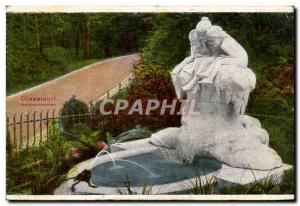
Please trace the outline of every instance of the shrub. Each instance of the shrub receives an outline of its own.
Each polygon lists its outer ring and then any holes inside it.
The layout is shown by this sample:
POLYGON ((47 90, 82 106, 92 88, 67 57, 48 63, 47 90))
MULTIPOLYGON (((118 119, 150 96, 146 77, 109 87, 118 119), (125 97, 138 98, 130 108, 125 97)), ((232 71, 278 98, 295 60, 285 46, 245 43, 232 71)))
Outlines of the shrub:
POLYGON ((49 139, 44 142, 37 148, 32 149, 28 148, 19 152, 7 153, 7 190, 8 194, 51 194, 55 188, 65 180, 66 173, 73 165, 69 158, 68 152, 72 145, 69 141, 68 143, 65 138, 58 133, 58 128, 54 125, 50 131, 49 139))
POLYGON ((74 57, 74 55, 71 51, 66 49, 62 47, 51 47, 49 48, 45 48, 43 51, 43 53, 48 61, 57 64, 59 64, 65 67, 71 62, 74 57))
MULTIPOLYGON (((100 127, 100 130, 106 131, 110 132, 114 137, 121 133, 130 129, 135 128, 138 124, 142 127, 146 127, 153 131, 167 127, 177 125, 179 125, 180 121, 180 116, 175 114, 180 110, 180 104, 176 105, 175 113, 171 115, 167 108, 164 115, 160 115, 162 101, 165 99, 167 100, 167 104, 171 104, 173 99, 175 98, 175 93, 172 85, 170 79, 169 79, 162 75, 151 73, 149 73, 135 85, 131 89, 126 96, 129 103, 128 109, 121 110, 118 114, 102 115, 100 113, 98 105, 96 108, 95 113, 101 115, 97 123, 100 127), (159 108, 155 110, 151 111, 149 115, 141 115, 136 112, 131 115, 127 115, 134 102, 140 98, 142 103, 143 112, 145 112, 146 106, 149 99, 155 99, 159 100, 160 104, 159 108)), ((107 103, 105 106, 105 111, 114 111, 116 104, 107 103)))
POLYGON ((84 124, 79 123, 74 126, 73 132, 71 136, 69 136, 68 140, 70 140, 76 143, 77 149, 78 147, 81 153, 81 160, 91 158, 95 156, 99 151, 97 144, 100 139, 99 135, 99 131, 94 131, 96 132, 91 131, 91 129, 84 124))
POLYGON ((277 151, 285 163, 294 164, 294 137, 295 139, 294 127, 294 69, 292 61, 284 63, 270 64, 263 66, 261 75, 256 78, 258 83, 255 90, 250 95, 247 111, 248 114, 257 118, 261 121, 262 127, 266 129, 270 136, 270 146, 277 151))
POLYGON ((65 102, 62 109, 61 108, 60 120, 62 127, 64 131, 69 132, 73 129, 75 124, 79 123, 84 122, 86 123, 87 117, 84 116, 79 114, 84 114, 88 112, 88 105, 83 102, 79 100, 78 101, 74 95, 69 99, 69 100, 65 102))

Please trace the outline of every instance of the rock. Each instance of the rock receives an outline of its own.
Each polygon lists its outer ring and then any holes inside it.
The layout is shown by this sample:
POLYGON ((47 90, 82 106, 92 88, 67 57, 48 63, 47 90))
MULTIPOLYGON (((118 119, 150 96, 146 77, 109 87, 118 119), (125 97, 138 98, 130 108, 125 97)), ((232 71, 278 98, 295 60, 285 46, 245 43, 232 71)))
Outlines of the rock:
POLYGON ((261 126, 261 124, 259 120, 253 117, 246 115, 240 115, 239 118, 239 120, 245 128, 257 127, 260 128, 261 126))
POLYGON ((160 131, 151 135, 150 142, 151 143, 157 146, 163 146, 169 148, 175 148, 176 143, 179 136, 180 130, 180 128, 172 127, 168 128, 167 128, 160 131))
POLYGON ((234 168, 224 164, 223 163, 222 167, 214 176, 219 185, 221 184, 221 187, 227 185, 229 186, 233 184, 244 185, 245 185, 256 182, 257 181, 263 181, 267 179, 271 180, 275 183, 277 183, 281 181, 282 176, 283 172, 288 170, 292 168, 292 166, 290 165, 284 164, 282 167, 273 169, 274 170, 267 171, 253 170, 237 168, 234 168))
POLYGON ((261 128, 255 127, 249 127, 251 128, 247 128, 247 132, 250 137, 258 141, 259 142, 268 146, 269 144, 269 135, 266 130, 261 128))

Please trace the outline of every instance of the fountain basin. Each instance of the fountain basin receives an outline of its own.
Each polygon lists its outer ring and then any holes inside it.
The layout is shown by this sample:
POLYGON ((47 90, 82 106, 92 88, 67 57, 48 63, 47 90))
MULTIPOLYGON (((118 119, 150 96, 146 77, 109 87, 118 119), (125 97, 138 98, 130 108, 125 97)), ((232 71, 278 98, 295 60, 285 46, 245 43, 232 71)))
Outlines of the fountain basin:
POLYGON ((144 186, 151 187, 151 195, 179 193, 182 193, 191 189, 197 178, 201 178, 202 183, 205 185, 208 179, 225 185, 230 184, 248 184, 255 181, 253 174, 254 173, 258 181, 267 177, 280 178, 284 171, 293 167, 285 164, 281 167, 268 171, 264 171, 234 168, 219 162, 215 160, 203 157, 197 157, 192 164, 186 164, 177 161, 177 157, 174 150, 162 147, 155 146, 149 143, 149 139, 143 139, 114 145, 112 148, 113 153, 101 156, 95 160, 91 159, 83 162, 77 165, 69 171, 68 178, 73 177, 80 173, 84 170, 90 168, 92 173, 91 183, 97 186, 96 188, 91 187, 85 182, 80 182, 72 193, 70 189, 74 182, 72 179, 65 182, 57 188, 54 194, 61 195, 120 195, 119 190, 127 192, 126 183, 130 182, 130 189, 140 194, 144 186), (115 167, 112 158, 115 160, 115 167))

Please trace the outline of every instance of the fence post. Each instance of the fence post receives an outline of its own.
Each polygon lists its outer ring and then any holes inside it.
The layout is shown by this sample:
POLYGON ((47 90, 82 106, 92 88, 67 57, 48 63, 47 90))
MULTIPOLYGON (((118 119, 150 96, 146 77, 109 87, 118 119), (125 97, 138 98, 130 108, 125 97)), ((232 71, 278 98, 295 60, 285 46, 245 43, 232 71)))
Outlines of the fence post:
MULTIPOLYGON (((74 120, 75 120, 75 113, 74 110, 72 110, 72 131, 74 130, 75 121, 74 120)), ((73 132, 72 133, 73 133, 73 132)))
POLYGON ((82 124, 81 123, 81 111, 79 107, 78 119, 78 123, 82 124))
POLYGON ((107 93, 107 99, 108 99, 110 94, 108 90, 107 93))
POLYGON ((48 131, 49 127, 48 129, 49 125, 49 110, 48 108, 46 115, 46 140, 48 140, 48 131))
POLYGON ((6 152, 10 152, 12 148, 11 147, 10 137, 9 132, 9 118, 7 112, 6 114, 6 134, 7 148, 8 151, 6 152))
POLYGON ((85 125, 87 125, 87 121, 86 114, 88 112, 84 112, 84 121, 85 125))
POLYGON ((9 118, 7 112, 6 115, 6 131, 7 129, 6 134, 8 134, 9 124, 9 118))
POLYGON ((16 144, 16 114, 14 114, 13 119, 13 126, 14 138, 13 143, 14 141, 14 147, 18 146, 16 144))
POLYGON ((61 120, 62 116, 61 118, 62 114, 62 109, 60 109, 58 114, 58 118, 59 130, 61 136, 61 120))
MULTIPOLYGON (((51 123, 52 129, 53 130, 55 122, 55 117, 54 119, 55 113, 55 109, 53 109, 52 114, 52 125, 51 123)), ((52 132, 53 132, 54 131, 52 131, 52 132)))
POLYGON ((121 83, 119 83, 119 93, 121 90, 121 83))
POLYGON ((34 147, 36 142, 36 111, 34 111, 33 118, 33 134, 34 138, 32 146, 34 147))
POLYGON ((42 109, 40 113, 40 118, 39 123, 40 121, 40 136, 39 145, 41 145, 42 141, 42 129, 43 125, 42 122, 43 124, 42 119, 43 121, 42 109))
POLYGON ((22 132, 22 128, 23 120, 22 122, 23 113, 23 111, 20 116, 20 145, 19 145, 21 149, 23 142, 22 132))
POLYGON ((27 145, 26 146, 28 149, 29 145, 29 118, 30 112, 28 112, 27 115, 27 121, 26 119, 27 126, 26 124, 27 128, 27 145))
POLYGON ((65 120, 65 126, 64 124, 65 128, 63 129, 66 129, 69 125, 68 126, 69 122, 67 121, 70 121, 66 118, 68 118, 68 114, 66 110, 64 115, 66 116, 64 116, 65 120))

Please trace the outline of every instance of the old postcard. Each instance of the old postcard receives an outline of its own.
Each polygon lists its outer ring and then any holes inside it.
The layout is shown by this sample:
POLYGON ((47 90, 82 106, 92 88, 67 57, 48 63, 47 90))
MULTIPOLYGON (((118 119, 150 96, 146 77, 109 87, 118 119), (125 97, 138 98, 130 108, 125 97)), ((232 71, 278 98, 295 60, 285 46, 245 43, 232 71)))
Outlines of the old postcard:
POLYGON ((75 7, 69 6, 29 7, 7 6, 6 11, 6 141, 6 191, 8 200, 162 200, 191 201, 210 200, 219 201, 238 200, 242 201, 259 200, 265 201, 284 200, 295 201, 295 12, 293 6, 279 7, 202 7, 198 6, 116 7, 75 7))

